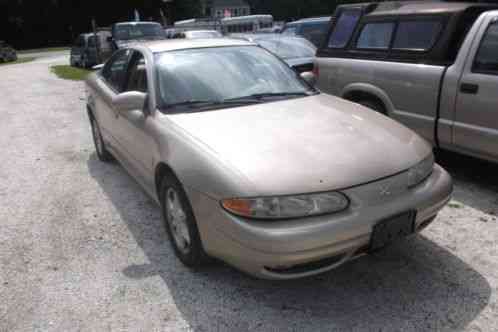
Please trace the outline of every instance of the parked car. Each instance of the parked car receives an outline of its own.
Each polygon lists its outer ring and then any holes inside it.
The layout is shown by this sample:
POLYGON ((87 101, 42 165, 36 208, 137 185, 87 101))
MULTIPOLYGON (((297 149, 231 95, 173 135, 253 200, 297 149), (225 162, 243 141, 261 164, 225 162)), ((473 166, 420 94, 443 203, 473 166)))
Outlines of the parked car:
POLYGON ((219 31, 211 30, 192 30, 190 31, 185 31, 176 33, 172 38, 177 38, 196 39, 217 38, 222 38, 223 36, 219 31))
POLYGON ((111 42, 113 51, 123 48, 125 48, 132 43, 154 40, 161 40, 166 39, 166 33, 161 24, 154 22, 121 22, 113 25, 111 31, 112 36, 107 39, 111 42))
POLYGON ((309 72, 313 71, 314 65, 314 57, 316 52, 316 48, 312 43, 305 39, 300 37, 282 36, 280 33, 275 35, 257 35, 251 40, 254 42, 283 59, 286 63, 300 73, 309 72))
POLYGON ((336 13, 337 20, 328 38, 328 44, 318 51, 316 63, 319 72, 318 85, 321 90, 362 104, 397 120, 414 130, 438 147, 493 161, 498 163, 498 25, 498 11, 490 10, 498 6, 474 3, 423 2, 394 4, 387 3, 341 6, 336 13))
POLYGON ((89 68, 105 61, 112 55, 112 48, 107 38, 111 36, 110 32, 104 31, 95 33, 85 33, 78 36, 71 47, 70 56, 70 66, 77 66, 85 68, 89 68))
POLYGON ((314 44, 316 47, 320 47, 324 41, 329 29, 330 23, 332 19, 331 17, 319 17, 315 18, 309 18, 303 19, 285 24, 284 28, 283 28, 281 33, 285 35, 298 36, 304 37, 314 44))
POLYGON ((279 34, 274 34, 258 33, 256 34, 231 34, 230 37, 237 39, 243 39, 257 44, 278 56, 299 73, 309 72, 313 71, 314 65, 314 57, 317 49, 313 44, 304 38, 292 36, 286 36, 279 34))
POLYGON ((271 279, 290 279, 327 271, 359 255, 381 248, 395 240, 419 231, 429 224, 450 198, 452 190, 451 178, 441 167, 435 164, 431 146, 414 132, 390 119, 356 104, 319 92, 270 52, 247 41, 228 39, 198 39, 136 44, 115 53, 102 70, 89 76, 86 83, 88 94, 87 108, 98 158, 108 162, 113 155, 159 204, 174 252, 185 265, 192 267, 202 264, 208 256, 218 258, 254 276, 271 279))
POLYGON ((17 54, 15 49, 3 41, 0 41, 0 63, 16 61, 17 59, 17 54))

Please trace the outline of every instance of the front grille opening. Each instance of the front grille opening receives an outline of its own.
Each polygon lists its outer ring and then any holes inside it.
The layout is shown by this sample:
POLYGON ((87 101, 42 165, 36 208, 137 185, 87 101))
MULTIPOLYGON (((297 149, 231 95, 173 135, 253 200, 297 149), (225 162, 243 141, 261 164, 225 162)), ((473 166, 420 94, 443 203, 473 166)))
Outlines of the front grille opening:
POLYGON ((323 268, 331 266, 341 261, 346 255, 346 252, 341 254, 337 255, 320 260, 312 262, 300 264, 289 267, 281 268, 278 267, 274 268, 266 267, 264 268, 270 272, 281 274, 296 274, 309 272, 319 270, 323 268))

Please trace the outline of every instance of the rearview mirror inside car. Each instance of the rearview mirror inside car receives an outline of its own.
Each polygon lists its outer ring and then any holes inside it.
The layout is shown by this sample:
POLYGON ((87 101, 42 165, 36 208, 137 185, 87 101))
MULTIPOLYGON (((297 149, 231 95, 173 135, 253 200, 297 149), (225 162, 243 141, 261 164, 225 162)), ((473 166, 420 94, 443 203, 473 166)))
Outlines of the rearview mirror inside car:
POLYGON ((115 108, 119 111, 124 111, 143 110, 147 99, 147 94, 142 92, 134 91, 128 91, 130 92, 125 92, 118 95, 113 98, 112 103, 115 108))
POLYGON ((312 86, 315 86, 317 80, 315 74, 312 72, 304 72, 300 74, 301 78, 305 80, 306 82, 312 86))

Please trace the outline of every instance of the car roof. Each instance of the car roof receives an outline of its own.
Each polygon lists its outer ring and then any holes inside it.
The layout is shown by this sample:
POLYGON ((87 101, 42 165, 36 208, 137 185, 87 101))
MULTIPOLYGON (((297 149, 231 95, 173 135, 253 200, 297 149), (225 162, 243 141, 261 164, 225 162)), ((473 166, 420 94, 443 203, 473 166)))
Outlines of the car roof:
POLYGON ((185 33, 194 32, 211 32, 209 33, 215 32, 219 33, 219 31, 215 30, 187 30, 189 31, 184 31, 185 33))
POLYGON ((173 39, 157 41, 145 42, 133 45, 132 47, 142 47, 147 49, 153 53, 158 53, 170 51, 190 49, 201 48, 221 47, 234 46, 254 46, 255 44, 245 40, 224 38, 212 38, 210 39, 173 39))
POLYGON ((324 17, 319 17, 305 18, 295 21, 287 23, 288 24, 297 24, 306 23, 321 22, 326 21, 328 22, 331 18, 331 16, 326 16, 324 17))
POLYGON ((160 25, 160 23, 147 21, 130 21, 128 22, 119 22, 114 24, 115 26, 124 25, 135 25, 139 24, 143 25, 145 24, 156 25, 160 25))
POLYGON ((339 6, 342 8, 365 6, 371 5, 376 7, 367 15, 365 15, 370 17, 375 16, 389 16, 422 14, 432 14, 455 13, 463 12, 468 9, 475 7, 484 8, 488 7, 492 8, 497 6, 490 3, 462 2, 425 1, 385 1, 387 2, 375 3, 359 3, 339 6))

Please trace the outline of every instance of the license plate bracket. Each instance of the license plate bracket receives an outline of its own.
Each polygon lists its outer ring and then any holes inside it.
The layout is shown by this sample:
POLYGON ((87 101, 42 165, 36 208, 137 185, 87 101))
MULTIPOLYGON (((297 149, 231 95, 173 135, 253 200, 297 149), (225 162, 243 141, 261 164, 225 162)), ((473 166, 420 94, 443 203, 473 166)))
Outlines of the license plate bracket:
POLYGON ((414 228, 416 213, 415 211, 410 211, 385 219, 374 226, 370 244, 370 251, 374 251, 382 248, 398 240, 406 237, 411 234, 413 234, 415 230, 414 228))

